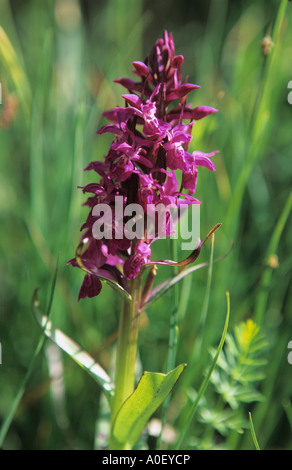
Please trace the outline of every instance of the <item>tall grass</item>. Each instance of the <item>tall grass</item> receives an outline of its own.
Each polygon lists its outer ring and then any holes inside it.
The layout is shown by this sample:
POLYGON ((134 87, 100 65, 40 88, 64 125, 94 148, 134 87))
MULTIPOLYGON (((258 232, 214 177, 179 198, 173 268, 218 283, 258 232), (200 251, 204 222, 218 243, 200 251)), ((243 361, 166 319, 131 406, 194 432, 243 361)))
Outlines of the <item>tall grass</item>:
MULTIPOLYGON (((204 246, 199 262, 212 261, 227 252, 233 241, 233 248, 226 258, 192 274, 149 308, 142 319, 139 350, 141 364, 145 370, 162 371, 179 361, 196 364, 184 372, 166 408, 158 411, 157 416, 173 427, 179 437, 188 423, 189 446, 199 448, 203 441, 234 449, 254 448, 255 437, 248 428, 229 430, 227 436, 209 428, 196 415, 189 424, 185 407, 193 402, 213 359, 208 351, 219 343, 225 318, 225 292, 230 291, 231 307, 229 325, 230 335, 241 322, 252 318, 259 326, 269 345, 263 380, 256 384, 264 399, 239 406, 238 417, 248 419, 251 411, 253 428, 261 448, 291 448, 291 367, 287 360, 287 345, 292 336, 291 306, 291 138, 290 123, 292 108, 287 102, 288 84, 291 78, 292 5, 284 0, 247 2, 240 6, 227 0, 212 0, 207 10, 205 1, 195 10, 192 2, 185 1, 182 7, 171 1, 168 12, 162 16, 160 3, 129 0, 110 0, 106 2, 80 2, 74 1, 39 2, 31 0, 22 5, 7 0, 0 3, 0 64, 2 103, 0 110, 0 215, 1 229, 0 296, 1 300, 0 341, 2 346, 0 419, 3 423, 16 397, 22 396, 5 429, 4 449, 92 448, 98 437, 94 433, 107 414, 102 398, 93 381, 66 356, 60 355, 65 392, 64 413, 69 419, 59 423, 56 414, 56 400, 46 354, 34 356, 40 332, 30 309, 34 288, 39 287, 40 303, 47 304, 58 257, 59 269, 51 315, 52 322, 91 354, 107 371, 111 371, 120 306, 107 287, 97 299, 76 302, 82 274, 66 266, 79 240, 79 229, 85 217, 82 192, 76 188, 93 177, 81 171, 89 161, 102 158, 107 150, 108 139, 94 134, 102 122, 101 112, 121 103, 119 86, 111 83, 118 76, 130 76, 132 60, 143 60, 150 46, 166 28, 173 32, 178 54, 185 55, 184 72, 202 88, 193 94, 193 105, 207 104, 219 108, 219 113, 196 123, 192 148, 204 151, 221 150, 215 157, 216 175, 201 171, 196 195, 201 201, 201 238, 218 222, 223 223, 213 242, 204 246), (270 34, 273 43, 270 54, 263 55, 261 41, 270 34), (22 384, 28 370, 30 374, 24 392, 22 384), (28 369, 35 356, 33 370, 28 369)), ((216 409, 218 393, 209 385, 203 397, 216 409)), ((159 257, 170 258, 169 244, 158 245, 159 257)), ((161 282, 173 273, 167 268, 160 267, 157 277, 161 282)), ((180 247, 178 243, 173 249, 180 260, 180 247)), ((167 446, 163 437, 160 444, 167 446)))

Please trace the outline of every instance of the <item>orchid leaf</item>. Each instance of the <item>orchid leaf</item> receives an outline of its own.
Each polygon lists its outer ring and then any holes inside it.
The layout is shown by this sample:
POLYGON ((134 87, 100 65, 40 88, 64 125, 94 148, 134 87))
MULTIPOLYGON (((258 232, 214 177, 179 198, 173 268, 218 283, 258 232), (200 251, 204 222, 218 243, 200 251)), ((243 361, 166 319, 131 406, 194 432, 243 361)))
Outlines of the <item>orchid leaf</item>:
POLYGON ((112 443, 113 449, 131 449, 139 437, 146 425, 149 419, 161 404, 171 391, 185 367, 185 364, 181 364, 166 374, 161 373, 145 372, 140 380, 136 389, 124 403, 120 409, 114 421, 112 435, 112 443))
POLYGON ((204 263, 197 265, 190 268, 184 271, 180 272, 175 276, 165 281, 158 286, 154 289, 153 290, 148 297, 148 298, 141 306, 141 310, 147 309, 148 307, 162 296, 170 289, 176 284, 184 278, 193 272, 207 266, 209 264, 207 263, 204 263))
MULTIPOLYGON (((167 280, 162 283, 152 290, 152 291, 147 297, 142 305, 140 309, 143 310, 147 309, 148 307, 162 296, 170 289, 187 276, 200 269, 206 267, 211 263, 205 262, 181 271, 178 274, 167 280)), ((222 260, 227 256, 228 256, 231 251, 233 244, 225 254, 220 257, 216 258, 212 263, 216 263, 222 260)))
POLYGON ((199 239, 199 243, 198 245, 191 253, 188 257, 183 260, 178 262, 171 260, 158 260, 147 263, 143 265, 144 270, 145 269, 154 265, 164 265, 169 266, 180 267, 182 271, 182 269, 184 269, 191 264, 193 264, 197 259, 200 254, 201 250, 202 247, 217 229, 222 225, 221 223, 217 223, 209 232, 202 243, 201 243, 199 239))
POLYGON ((114 386, 109 376, 100 365, 95 362, 95 360, 76 343, 61 331, 53 327, 52 322, 48 318, 41 310, 39 301, 37 297, 37 290, 35 290, 32 301, 32 311, 39 325, 43 330, 44 334, 66 353, 80 366, 89 373, 89 374, 98 384, 103 390, 109 401, 113 394, 114 386))

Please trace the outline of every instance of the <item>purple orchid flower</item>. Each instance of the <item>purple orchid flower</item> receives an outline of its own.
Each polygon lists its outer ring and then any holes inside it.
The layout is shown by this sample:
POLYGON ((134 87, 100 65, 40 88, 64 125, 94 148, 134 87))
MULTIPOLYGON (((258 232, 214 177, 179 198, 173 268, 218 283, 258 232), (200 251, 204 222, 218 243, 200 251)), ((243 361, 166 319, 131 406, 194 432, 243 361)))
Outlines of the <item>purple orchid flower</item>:
MULTIPOLYGON (((201 204, 194 196, 198 175, 198 167, 202 166, 214 172, 215 168, 212 158, 217 152, 205 153, 198 151, 188 152, 192 139, 192 128, 195 122, 217 111, 217 109, 206 106, 200 106, 193 108, 186 102, 190 92, 201 87, 182 80, 183 55, 175 55, 173 36, 165 31, 163 37, 157 40, 145 62, 133 61, 133 72, 139 81, 126 78, 118 78, 115 82, 126 88, 127 93, 122 95, 125 105, 104 112, 103 116, 111 123, 101 127, 96 134, 112 133, 114 138, 103 161, 90 162, 84 171, 93 171, 100 177, 98 182, 90 183, 80 189, 85 193, 91 193, 84 204, 89 207, 89 215, 80 230, 85 231, 75 257, 67 263, 82 269, 86 272, 79 294, 79 299, 99 295, 103 280, 127 293, 128 281, 136 277, 144 266, 154 265, 151 259, 151 245, 158 237, 156 211, 159 205, 176 209, 194 204, 201 204), (150 214, 154 228, 150 235, 146 230, 142 235, 130 239, 126 237, 127 231, 128 216, 118 214, 115 204, 117 196, 122 198, 121 208, 124 212, 132 204, 140 205, 142 212, 140 220, 150 214), (94 236, 94 226, 101 221, 112 236, 98 239, 94 236), (105 218, 94 209, 101 204, 106 204, 110 211, 105 218), (181 172, 181 180, 180 189, 176 172, 181 172), (85 245, 88 247, 82 252, 85 245)), ((163 236, 170 236, 173 232, 172 218, 167 214, 163 227, 163 236)), ((200 241, 195 252, 182 263, 192 262, 200 253, 200 241)), ((182 265, 172 261, 157 261, 158 264, 182 265)))

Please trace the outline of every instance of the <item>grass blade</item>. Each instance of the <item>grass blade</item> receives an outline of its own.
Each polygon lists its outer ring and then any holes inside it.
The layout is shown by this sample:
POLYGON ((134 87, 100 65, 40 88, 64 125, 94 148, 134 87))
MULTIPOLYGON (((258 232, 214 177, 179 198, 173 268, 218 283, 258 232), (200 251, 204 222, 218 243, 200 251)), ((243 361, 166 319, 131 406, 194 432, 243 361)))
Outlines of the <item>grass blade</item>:
POLYGON ((260 449, 256 435, 252 419, 251 413, 249 411, 249 419, 250 429, 252 437, 256 450, 260 450, 260 449))
MULTIPOLYGON (((175 366, 176 357, 178 342, 179 333, 178 318, 178 311, 180 303, 180 297, 177 284, 174 286, 173 297, 173 306, 170 317, 169 336, 168 354, 167 361, 167 370, 172 370, 175 366)), ((161 442, 163 427, 165 423, 166 419, 166 412, 168 408, 171 397, 170 393, 166 398, 162 405, 161 422, 161 430, 160 435, 157 442, 157 448, 159 448, 161 442)), ((172 256, 173 259, 177 259, 177 245, 176 240, 171 240, 172 256)))
POLYGON ((18 59, 18 55, 8 37, 6 33, 2 27, 0 27, 0 57, 3 64, 5 64, 5 68, 9 71, 11 77, 15 85, 20 102, 24 112, 25 117, 28 123, 30 114, 31 98, 31 92, 27 78, 23 69, 18 59))
POLYGON ((257 105, 254 114, 254 118, 251 124, 250 141, 249 148, 246 155, 244 164, 238 177, 226 218, 225 225, 227 231, 231 233, 234 238, 238 228, 238 223, 247 183, 256 160, 260 158, 263 153, 263 139, 268 131, 270 122, 269 118, 270 112, 270 101, 273 90, 274 81, 276 78, 275 71, 277 68, 277 62, 280 51, 280 32, 285 19, 285 13, 288 2, 285 0, 280 1, 273 28, 272 35, 275 46, 272 52, 269 56, 265 64, 265 68, 260 86, 260 95, 257 101, 257 105))
MULTIPOLYGON (((10 408, 5 418, 1 427, 0 434, 0 448, 2 448, 5 439, 8 431, 13 420, 15 414, 23 396, 28 382, 33 371, 36 360, 42 348, 45 339, 44 330, 46 328, 46 324, 45 324, 34 353, 24 378, 21 384, 10 408)), ((55 272, 52 284, 49 302, 46 314, 47 322, 49 317, 52 305, 54 294, 57 276, 57 266, 55 272)))
MULTIPOLYGON (((263 273, 259 292, 256 303, 255 312, 255 322, 261 326, 267 303, 268 295, 269 295, 273 269, 272 267, 268 265, 263 273)), ((292 192, 291 192, 280 216, 273 233, 268 247, 266 259, 269 260, 270 256, 274 255, 278 247, 279 241, 286 224, 289 215, 291 211, 292 205, 292 192)))
POLYGON ((180 449, 187 432, 189 428, 191 422, 197 409, 199 403, 205 392, 210 380, 212 374, 214 370, 222 349, 223 347, 228 328, 230 313, 230 299, 229 292, 226 293, 227 305, 227 310, 225 322, 223 332, 217 350, 207 374, 199 390, 197 397, 192 405, 185 424, 183 429, 177 441, 175 449, 178 450, 180 449))
POLYGON ((58 329, 54 328, 51 321, 41 312, 38 299, 37 300, 36 291, 33 298, 33 312, 39 325, 43 328, 45 336, 46 336, 65 352, 94 379, 103 390, 108 399, 112 397, 114 386, 109 376, 100 365, 95 362, 95 361, 86 351, 82 350, 80 346, 58 329))
POLYGON ((209 303, 211 288, 213 270, 214 256, 214 242, 215 234, 212 235, 211 244, 211 248, 209 265, 208 272, 207 282, 205 294, 204 301, 202 309, 198 335, 199 349, 199 354, 203 351, 204 335, 204 329, 206 321, 208 311, 209 303))

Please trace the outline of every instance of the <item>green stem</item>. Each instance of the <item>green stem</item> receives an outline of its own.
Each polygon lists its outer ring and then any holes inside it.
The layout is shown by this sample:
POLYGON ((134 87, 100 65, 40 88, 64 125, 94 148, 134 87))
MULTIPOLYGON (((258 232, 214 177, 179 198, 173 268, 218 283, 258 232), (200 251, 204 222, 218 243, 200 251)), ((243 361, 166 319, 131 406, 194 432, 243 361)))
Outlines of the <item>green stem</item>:
MULTIPOLYGON (((112 408, 111 432, 112 432, 115 418, 120 408, 127 398, 133 393, 135 386, 135 371, 137 352, 137 348, 139 328, 139 307, 141 295, 141 274, 131 281, 130 289, 131 301, 123 301, 118 334, 118 340, 116 362, 115 385, 115 394, 113 399, 112 408)), ((116 448, 113 436, 111 436, 110 449, 116 448)))

